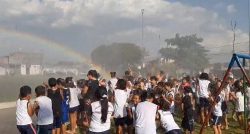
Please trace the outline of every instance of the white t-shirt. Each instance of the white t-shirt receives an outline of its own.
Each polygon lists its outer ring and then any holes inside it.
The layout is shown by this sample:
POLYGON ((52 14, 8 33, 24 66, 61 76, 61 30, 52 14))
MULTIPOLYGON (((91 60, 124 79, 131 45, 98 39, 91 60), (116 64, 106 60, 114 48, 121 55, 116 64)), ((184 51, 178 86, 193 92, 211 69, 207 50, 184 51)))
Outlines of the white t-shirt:
POLYGON ((116 78, 111 78, 110 81, 111 84, 110 85, 111 90, 115 90, 118 79, 116 78))
POLYGON ((115 99, 114 108, 114 117, 117 118, 122 118, 127 116, 127 110, 126 108, 128 104, 127 105, 128 95, 126 91, 127 90, 123 90, 117 89, 114 92, 114 101, 115 99))
POLYGON ((71 108, 76 107, 80 105, 78 98, 78 95, 81 93, 79 89, 77 88, 69 88, 70 92, 70 96, 69 107, 71 108))
POLYGON ((199 80, 199 97, 208 98, 209 97, 209 93, 208 89, 210 82, 211 81, 205 80, 199 80))
POLYGON ((39 106, 39 109, 37 117, 37 125, 48 125, 53 124, 53 116, 52 103, 51 99, 46 96, 39 96, 41 97, 37 97, 36 100, 39 106))
POLYGON ((162 125, 166 131, 167 132, 172 131, 170 130, 180 129, 178 125, 176 123, 173 117, 173 116, 170 111, 165 111, 159 110, 158 112, 160 115, 160 120, 162 125))
POLYGON ((22 100, 18 99, 16 103, 16 117, 17 125, 27 125, 32 124, 32 120, 28 113, 28 100, 22 100))
POLYGON ((239 112, 244 112, 244 95, 240 92, 236 92, 237 104, 236 111, 239 112))
POLYGON ((114 110, 113 106, 109 101, 108 106, 108 112, 107 119, 105 123, 102 123, 101 118, 101 106, 99 101, 98 101, 91 103, 92 110, 92 114, 91 119, 89 131, 94 132, 101 132, 109 130, 111 125, 111 116, 114 110))
POLYGON ((156 123, 155 121, 157 109, 157 105, 154 104, 150 102, 146 101, 138 104, 136 108, 136 117, 135 130, 136 134, 156 134, 156 123))
MULTIPOLYGON (((175 110, 175 106, 174 101, 172 101, 170 107, 171 114, 172 112, 173 114, 175 110)), ((174 99, 175 96, 174 91, 171 91, 167 93, 167 97, 172 96, 174 99)))
POLYGON ((221 99, 215 106, 213 113, 215 116, 222 116, 223 115, 221 105, 222 107, 222 97, 220 97, 221 99))

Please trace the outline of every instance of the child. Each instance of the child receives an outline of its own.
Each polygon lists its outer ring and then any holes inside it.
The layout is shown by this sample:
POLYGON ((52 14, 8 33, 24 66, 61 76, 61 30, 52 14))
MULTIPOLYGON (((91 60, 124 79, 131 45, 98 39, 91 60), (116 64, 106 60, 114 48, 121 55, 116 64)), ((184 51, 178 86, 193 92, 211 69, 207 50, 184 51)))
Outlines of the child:
POLYGON ((221 129, 222 112, 221 105, 222 107, 222 101, 220 96, 219 96, 215 99, 214 103, 215 101, 215 106, 213 112, 212 122, 214 133, 215 134, 222 134, 221 129))
POLYGON ((31 96, 31 88, 28 86, 24 86, 20 88, 20 91, 19 98, 16 103, 16 115, 17 127, 20 133, 23 134, 36 134, 36 132, 33 126, 31 117, 33 116, 34 112, 33 108, 30 102, 31 96))
POLYGON ((170 111, 173 115, 175 110, 174 107, 175 107, 174 100, 174 94, 175 96, 174 92, 173 87, 172 89, 173 85, 171 82, 166 82, 165 85, 166 93, 166 97, 170 104, 170 111))
POLYGON ((135 125, 135 112, 137 105, 137 104, 141 102, 140 94, 140 90, 135 90, 133 93, 132 99, 132 103, 129 105, 128 110, 128 134, 134 134, 135 131, 133 126, 135 125))
MULTIPOLYGON (((230 90, 226 90, 229 88, 224 88, 224 86, 220 94, 222 105, 221 103, 222 115, 222 119, 223 127, 222 125, 221 129, 226 129, 227 131, 228 127, 228 119, 227 121, 228 108, 227 104, 228 102, 230 90)), ((223 81, 219 80, 216 82, 216 88, 214 89, 218 90, 221 85, 221 82, 223 81)))
POLYGON ((116 133, 119 134, 123 134, 124 132, 124 128, 127 122, 127 108, 126 110, 128 97, 126 90, 126 88, 127 82, 123 79, 119 79, 117 83, 117 87, 114 92, 114 117, 116 129, 116 133))
POLYGON ((37 118, 37 133, 40 134, 51 134, 53 129, 53 116, 52 103, 51 99, 46 96, 45 97, 46 91, 44 86, 39 86, 35 88, 36 96, 37 97, 35 101, 36 106, 37 118))
MULTIPOLYGON (((164 100, 161 101, 164 103, 160 104, 163 106, 161 106, 162 110, 158 110, 158 113, 161 124, 165 130, 166 132, 166 134, 182 134, 181 130, 177 124, 176 123, 174 119, 172 114, 171 113, 171 104, 164 99, 164 100)), ((164 95, 163 97, 165 97, 164 95)))
POLYGON ((89 127, 89 134, 110 134, 111 122, 111 116, 114 110, 113 106, 109 101, 108 103, 107 93, 107 89, 104 87, 99 87, 99 88, 96 93, 96 99, 98 100, 92 103, 91 104, 91 109, 92 112, 90 124, 89 123, 87 120, 84 120, 83 124, 89 127))
POLYGON ((60 78, 58 78, 57 81, 58 88, 60 89, 63 99, 62 106, 61 105, 62 109, 62 118, 61 116, 62 124, 61 130, 62 132, 60 133, 65 134, 66 134, 67 126, 67 125, 69 122, 69 108, 70 94, 70 90, 67 88, 65 88, 65 84, 66 84, 64 79, 60 78))
POLYGON ((79 102, 78 97, 80 93, 79 89, 75 87, 74 82, 72 77, 68 77, 65 79, 66 83, 66 88, 69 88, 70 92, 70 96, 69 107, 70 107, 69 111, 70 115, 70 119, 71 129, 72 133, 75 133, 76 132, 77 124, 76 125, 77 119, 77 111, 78 113, 80 103, 79 102))
POLYGON ((182 108, 184 112, 184 116, 182 122, 182 128, 184 129, 185 133, 186 134, 193 134, 194 132, 194 101, 192 97, 192 88, 190 87, 185 87, 184 91, 184 96, 182 100, 182 108))
POLYGON ((154 94, 152 93, 148 93, 145 91, 142 93, 141 100, 145 102, 143 102, 139 103, 136 108, 135 113, 136 118, 135 125, 135 130, 136 134, 156 134, 156 124, 155 120, 156 118, 157 108, 158 106, 153 103, 152 103, 154 99, 154 94))
POLYGON ((62 119, 61 121, 62 111, 62 107, 61 109, 63 99, 61 93, 60 89, 57 88, 57 82, 55 78, 49 78, 48 83, 50 87, 47 92, 48 92, 47 95, 52 101, 52 107, 54 119, 53 124, 53 129, 52 133, 55 134, 60 134, 60 129, 62 125, 62 119))
POLYGON ((209 115, 208 114, 209 100, 208 99, 210 94, 209 89, 208 91, 209 85, 210 83, 208 74, 206 73, 202 73, 199 78, 198 83, 199 88, 198 89, 199 96, 200 112, 200 117, 202 125, 204 122, 207 127, 209 123, 210 122, 205 122, 205 117, 209 115))
POLYGON ((244 127, 244 99, 243 88, 241 84, 242 84, 238 79, 234 84, 235 90, 236 88, 236 92, 235 96, 234 94, 230 94, 232 95, 236 102, 236 113, 239 124, 242 127, 244 127))
MULTIPOLYGON (((77 84, 81 91, 81 95, 80 95, 82 99, 79 99, 80 104, 79 109, 79 111, 77 119, 77 124, 78 126, 82 126, 83 121, 84 121, 88 120, 89 122, 92 113, 91 112, 91 103, 90 98, 87 93, 88 91, 88 82, 86 80, 82 79, 80 80, 78 80, 78 84, 77 84)), ((81 130, 83 133, 87 133, 87 132, 86 128, 82 127, 84 128, 81 128, 81 130)))

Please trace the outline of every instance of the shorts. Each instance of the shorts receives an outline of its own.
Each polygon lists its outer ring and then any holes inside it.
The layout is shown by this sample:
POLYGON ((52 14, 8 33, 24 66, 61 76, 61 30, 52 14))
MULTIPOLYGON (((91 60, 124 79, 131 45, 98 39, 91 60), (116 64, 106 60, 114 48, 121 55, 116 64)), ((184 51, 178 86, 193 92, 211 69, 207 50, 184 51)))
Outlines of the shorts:
POLYGON ((182 134, 182 133, 181 129, 175 129, 173 130, 169 131, 165 134, 182 134))
POLYGON ((53 124, 49 124, 51 125, 37 125, 37 134, 52 134, 53 126, 53 124))
POLYGON ((62 120, 61 118, 62 124, 64 124, 69 122, 69 113, 65 113, 67 112, 63 113, 62 114, 62 120))
POLYGON ((212 120, 212 125, 214 126, 221 125, 222 119, 222 117, 221 116, 217 116, 213 115, 212 120))
POLYGON ((88 134, 111 134, 110 130, 106 130, 108 131, 100 132, 94 132, 88 131, 88 134))
POLYGON ((54 129, 59 128, 61 128, 62 124, 62 121, 60 117, 54 117, 53 126, 54 129))
POLYGON ((125 123, 129 126, 131 126, 135 123, 134 122, 133 118, 131 118, 127 117, 127 123, 125 123))
POLYGON ((221 107, 223 114, 228 114, 228 107, 226 101, 223 101, 221 107))
POLYGON ((79 108, 79 106, 75 106, 77 107, 73 107, 69 109, 69 113, 71 113, 78 112, 79 108))
POLYGON ((209 106, 209 102, 208 98, 199 97, 201 98, 199 98, 200 108, 208 108, 209 106))
POLYGON ((127 124, 128 122, 128 118, 126 117, 122 117, 124 118, 114 118, 115 126, 123 126, 127 124))
POLYGON ((236 112, 236 115, 239 116, 244 115, 244 112, 236 112))
POLYGON ((69 109, 66 109, 66 108, 62 110, 62 114, 61 118, 62 124, 64 124, 68 122, 69 122, 69 109))
POLYGON ((181 125, 184 130, 187 130, 191 132, 192 131, 194 131, 194 119, 188 119, 184 117, 182 121, 182 125, 181 125))
POLYGON ((36 131, 33 125, 34 124, 30 124, 28 125, 17 125, 17 129, 19 130, 20 134, 36 134, 36 131))

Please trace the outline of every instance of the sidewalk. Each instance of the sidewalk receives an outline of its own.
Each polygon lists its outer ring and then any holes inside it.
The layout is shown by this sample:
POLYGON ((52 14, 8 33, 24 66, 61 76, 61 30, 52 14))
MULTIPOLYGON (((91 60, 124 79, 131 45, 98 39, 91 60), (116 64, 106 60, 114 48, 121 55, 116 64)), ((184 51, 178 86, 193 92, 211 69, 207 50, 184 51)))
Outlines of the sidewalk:
POLYGON ((2 102, 4 103, 0 103, 0 110, 8 108, 14 108, 16 106, 16 102, 2 102))

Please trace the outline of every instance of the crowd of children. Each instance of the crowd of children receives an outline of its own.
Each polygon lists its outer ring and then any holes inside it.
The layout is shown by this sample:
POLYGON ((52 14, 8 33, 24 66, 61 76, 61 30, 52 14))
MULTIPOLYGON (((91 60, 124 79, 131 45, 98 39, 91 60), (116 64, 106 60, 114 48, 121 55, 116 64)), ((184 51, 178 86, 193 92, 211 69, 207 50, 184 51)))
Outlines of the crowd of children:
POLYGON ((87 79, 81 79, 75 82, 72 77, 63 78, 49 78, 48 83, 35 87, 36 98, 32 99, 32 89, 28 86, 24 86, 20 88, 19 98, 16 103, 16 112, 17 128, 21 134, 65 134, 70 133, 107 134, 115 133, 118 134, 155 134, 160 132, 168 134, 193 134, 195 130, 195 122, 208 126, 212 126, 215 134, 221 134, 223 129, 229 129, 227 117, 229 110, 228 104, 231 103, 234 107, 232 110, 233 115, 239 123, 239 127, 244 127, 244 94, 249 94, 249 88, 244 88, 244 83, 242 79, 237 80, 233 77, 229 77, 226 84, 223 84, 222 92, 218 92, 219 87, 221 86, 222 82, 219 78, 211 77, 206 73, 202 73, 197 77, 183 77, 180 81, 171 77, 167 78, 163 71, 154 76, 149 76, 147 79, 133 76, 130 71, 126 71, 122 78, 117 78, 115 72, 111 72, 111 79, 107 81, 103 79, 99 79, 99 75, 96 70, 90 70, 87 75, 87 79), (180 126, 175 122, 175 117, 183 119, 180 126), (111 124, 115 125, 115 131, 111 130, 111 124), (36 118, 32 118, 35 113, 36 118), (206 120, 207 116, 211 118, 206 120), (208 111, 212 111, 210 115, 208 111))

